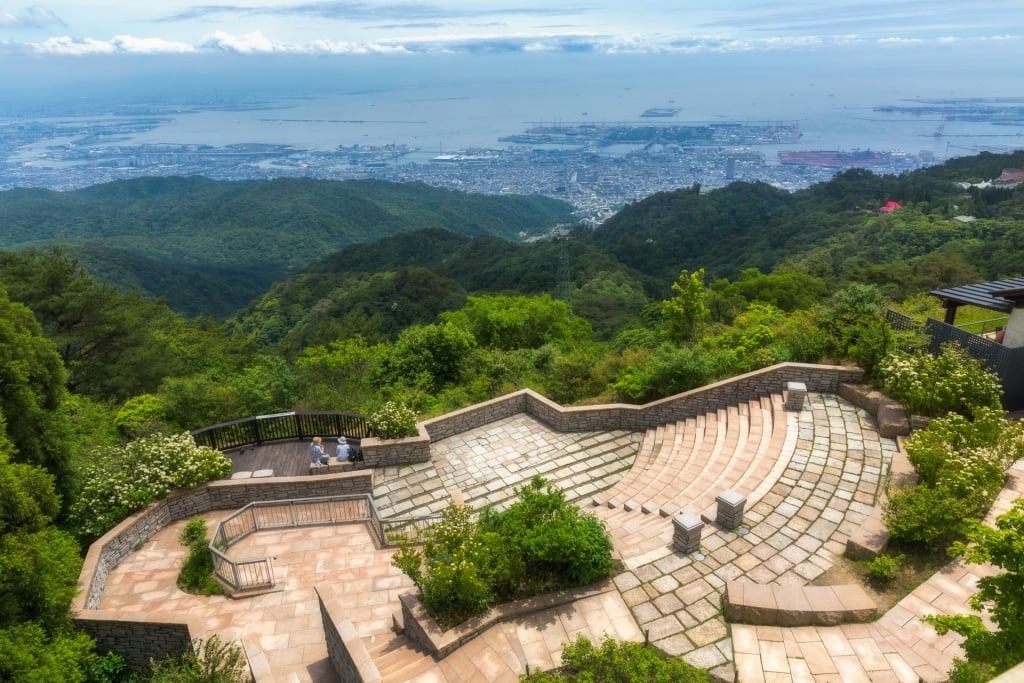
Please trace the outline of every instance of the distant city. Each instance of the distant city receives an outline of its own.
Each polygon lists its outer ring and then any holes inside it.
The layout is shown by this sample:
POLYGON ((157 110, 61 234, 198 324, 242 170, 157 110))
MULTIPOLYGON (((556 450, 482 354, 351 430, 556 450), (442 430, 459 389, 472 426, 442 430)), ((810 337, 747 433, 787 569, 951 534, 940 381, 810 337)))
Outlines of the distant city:
MULTIPOLYGON (((340 145, 332 149, 305 149, 287 144, 245 143, 222 145, 138 141, 139 136, 165 125, 184 112, 155 105, 137 106, 108 115, 13 118, 0 122, 0 189, 39 187, 64 191, 110 181, 145 176, 202 176, 225 180, 306 177, 320 179, 379 179, 398 182, 417 182, 466 192, 536 194, 564 199, 575 207, 579 221, 599 223, 623 206, 657 192, 699 185, 705 189, 720 187, 736 180, 765 182, 791 191, 827 180, 842 169, 859 166, 880 173, 899 173, 939 162, 931 151, 809 149, 801 144, 801 124, 795 121, 676 122, 677 107, 652 107, 638 114, 638 122, 590 122, 529 123, 522 131, 497 138, 502 147, 429 152, 405 143, 340 145)), ((1024 115, 1019 104, 953 101, 901 106, 898 113, 959 120, 966 116, 995 125, 1009 125, 1007 151, 1017 142, 1024 115)), ((261 122, 359 124, 363 121, 313 121, 261 118, 261 122)), ((218 105, 209 109, 232 112, 242 107, 218 105)), ((275 109, 270 105, 250 105, 248 111, 275 109)), ((939 122, 932 136, 942 138, 945 126, 939 122)), ((981 150, 958 146, 959 154, 981 150)), ((891 113, 894 107, 878 107, 876 112, 891 113)))

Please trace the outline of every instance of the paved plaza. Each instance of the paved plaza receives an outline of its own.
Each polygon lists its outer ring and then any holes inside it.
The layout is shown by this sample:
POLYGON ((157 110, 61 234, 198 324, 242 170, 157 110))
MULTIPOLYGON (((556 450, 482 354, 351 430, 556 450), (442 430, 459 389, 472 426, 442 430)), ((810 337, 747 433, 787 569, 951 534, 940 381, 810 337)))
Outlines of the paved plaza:
MULTIPOLYGON (((476 506, 508 504, 514 489, 538 473, 567 492, 567 497, 605 521, 624 569, 603 594, 497 626, 438 663, 418 650, 392 628, 400 594, 414 588, 390 563, 393 550, 375 548, 365 528, 358 524, 256 533, 231 549, 240 556, 273 555, 277 590, 242 599, 188 596, 174 586, 184 549, 175 541, 184 521, 165 528, 111 572, 99 608, 193 616, 209 634, 242 641, 259 681, 333 681, 314 586, 327 586, 366 644, 385 681, 514 681, 521 672, 558 665, 562 644, 581 633, 597 641, 604 635, 640 642, 646 637, 659 647, 728 681, 940 681, 960 649, 956 635, 939 636, 919 618, 925 614, 962 612, 986 569, 951 563, 875 622, 831 627, 785 628, 728 624, 722 616, 722 592, 726 581, 740 578, 759 583, 805 585, 822 576, 841 556, 848 537, 868 516, 883 490, 896 442, 878 436, 872 417, 837 397, 811 393, 802 411, 784 414, 785 439, 777 443, 777 452, 737 448, 720 467, 752 476, 743 526, 733 532, 708 524, 698 553, 684 556, 672 547, 672 521, 655 510, 601 499, 603 490, 623 490, 651 433, 557 433, 523 413, 434 443, 431 462, 376 471, 373 498, 383 517, 410 517, 437 512, 454 499, 476 506)), ((1015 467, 996 507, 1001 512, 1024 485, 1024 471, 1015 467)), ((706 498, 676 501, 680 509, 706 498)), ((206 515, 211 525, 228 513, 206 515)))

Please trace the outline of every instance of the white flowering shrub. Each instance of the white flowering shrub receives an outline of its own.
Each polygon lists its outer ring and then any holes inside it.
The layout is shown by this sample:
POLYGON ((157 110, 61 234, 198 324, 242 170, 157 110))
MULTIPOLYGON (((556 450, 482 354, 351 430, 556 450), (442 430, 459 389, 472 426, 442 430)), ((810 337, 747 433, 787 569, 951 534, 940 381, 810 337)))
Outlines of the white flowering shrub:
POLYGON ((136 439, 123 446, 111 448, 99 453, 83 472, 81 490, 70 510, 71 519, 84 539, 98 538, 130 514, 145 507, 176 489, 189 489, 211 480, 227 477, 232 472, 232 463, 229 457, 211 448, 197 445, 189 433, 171 435, 158 434, 136 439))
POLYGON ((977 407, 973 420, 955 413, 933 420, 926 429, 914 433, 904 444, 908 458, 921 478, 917 486, 891 492, 885 513, 885 524, 893 538, 899 541, 929 546, 941 546, 961 536, 970 520, 980 520, 988 511, 1005 482, 1005 472, 1014 461, 1024 458, 1024 423, 1006 418, 1001 410, 977 407))
POLYGON ((1001 404, 1002 387, 998 375, 984 367, 957 344, 947 343, 942 346, 940 355, 933 356, 925 352, 910 354, 899 352, 890 354, 879 364, 878 373, 887 394, 901 402, 914 414, 937 417, 952 412, 972 417, 978 407, 999 408, 1001 404))
POLYGON ((388 401, 370 416, 368 423, 369 428, 374 435, 383 439, 393 439, 417 435, 415 412, 404 404, 392 401, 388 401))

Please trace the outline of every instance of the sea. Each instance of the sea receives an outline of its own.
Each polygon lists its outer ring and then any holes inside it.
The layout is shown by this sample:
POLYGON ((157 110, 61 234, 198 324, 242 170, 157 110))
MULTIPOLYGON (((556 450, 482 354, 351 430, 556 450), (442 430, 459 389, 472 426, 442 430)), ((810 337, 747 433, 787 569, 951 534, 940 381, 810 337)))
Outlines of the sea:
MULTIPOLYGON (((75 63, 50 79, 60 98, 43 107, 46 88, 12 89, 11 102, 31 101, 35 119, 53 120, 68 116, 105 118, 152 112, 162 123, 122 137, 123 144, 166 143, 222 146, 243 143, 289 145, 302 150, 329 150, 356 145, 407 145, 419 150, 406 158, 413 161, 470 149, 500 149, 509 145, 499 139, 539 124, 604 124, 651 125, 744 122, 797 122, 803 135, 798 143, 758 147, 771 160, 779 149, 928 152, 937 160, 985 151, 1007 151, 1024 147, 1024 99, 1017 98, 1019 60, 1008 60, 1007 47, 993 48, 987 57, 953 47, 947 50, 911 50, 771 52, 728 54, 496 54, 325 58, 275 57, 224 58, 200 63, 181 58, 145 62, 132 69, 121 65, 106 78, 104 62, 75 63), (995 106, 1003 108, 1003 121, 961 120, 933 111, 882 112, 879 106, 920 107, 937 103, 966 107, 995 106), (672 111, 674 116, 653 118, 642 115, 655 107, 672 111)), ((18 149, 11 158, 30 161, 52 139, 18 149)), ((9 121, 13 104, 0 112, 9 121)))

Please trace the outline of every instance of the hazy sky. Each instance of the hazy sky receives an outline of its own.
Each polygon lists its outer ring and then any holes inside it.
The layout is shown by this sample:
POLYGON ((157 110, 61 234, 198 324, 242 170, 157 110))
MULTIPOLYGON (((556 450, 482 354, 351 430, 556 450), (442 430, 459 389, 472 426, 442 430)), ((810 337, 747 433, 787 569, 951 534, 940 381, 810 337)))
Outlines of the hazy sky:
POLYGON ((680 52, 732 52, 824 49, 833 46, 870 49, 968 43, 1018 44, 1024 58, 1024 0, 842 0, 765 2, 756 0, 575 0, 553 3, 549 0, 471 0, 381 1, 253 0, 201 3, 184 0, 47 0, 34 6, 0 0, 0 53, 29 55, 150 54, 225 52, 244 54, 349 54, 403 52, 680 52))

